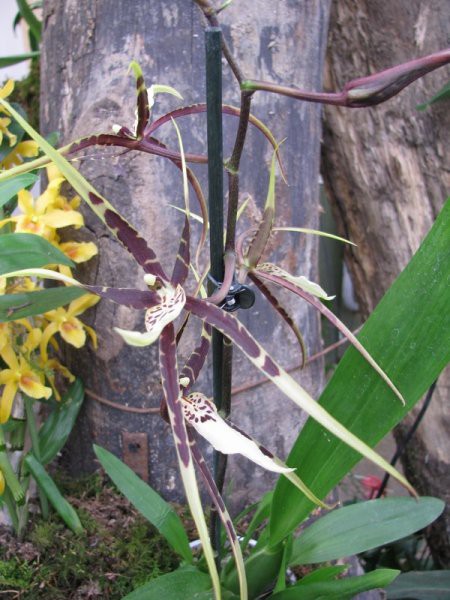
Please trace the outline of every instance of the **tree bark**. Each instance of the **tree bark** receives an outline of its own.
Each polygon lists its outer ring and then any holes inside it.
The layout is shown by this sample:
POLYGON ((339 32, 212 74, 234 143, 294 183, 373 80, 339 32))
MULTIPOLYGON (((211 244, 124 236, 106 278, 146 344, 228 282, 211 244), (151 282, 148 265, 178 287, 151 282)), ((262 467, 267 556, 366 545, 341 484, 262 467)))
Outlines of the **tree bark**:
MULTIPOLYGON (((44 32, 42 80, 42 131, 59 130, 62 143, 94 131, 108 130, 114 122, 130 126, 134 119, 134 83, 126 71, 132 58, 141 63, 148 85, 153 82, 173 85, 184 95, 184 105, 205 100, 203 29, 201 12, 186 0, 152 1, 121 2, 110 0, 46 0, 44 7, 44 32)), ((65 458, 73 472, 91 471, 94 466, 91 446, 94 441, 132 462, 133 451, 141 474, 168 498, 177 499, 181 497, 175 457, 167 425, 155 414, 141 415, 115 410, 97 401, 101 398, 134 407, 158 407, 161 393, 158 371, 157 349, 141 350, 129 348, 112 332, 112 324, 127 329, 143 329, 143 315, 101 301, 90 320, 100 336, 99 350, 71 353, 71 367, 83 380, 90 393, 65 458), (132 433, 142 434, 134 444, 132 433)), ((246 76, 296 82, 305 87, 320 88, 328 22, 329 0, 315 1, 313 8, 300 1, 272 4, 260 0, 250 3, 235 3, 223 13, 224 32, 246 76)), ((174 259, 183 218, 167 204, 182 204, 182 189, 179 171, 159 158, 99 150, 103 160, 82 159, 79 164, 83 173, 149 239, 168 271, 174 259)), ((257 94, 252 111, 270 126, 278 140, 290 136, 282 150, 290 186, 277 183, 279 222, 318 227, 318 184, 320 124, 320 107, 304 105, 270 95, 257 94)), ((285 457, 305 417, 269 385, 234 397, 232 419, 285 457)), ((143 275, 92 214, 85 213, 89 235, 100 247, 97 261, 81 271, 83 277, 110 285, 135 286, 143 275)), ((253 310, 239 316, 286 368, 298 364, 297 348, 291 337, 261 299, 253 310)), ((250 195, 253 214, 260 212, 266 196, 271 149, 254 130, 247 140, 241 172, 241 192, 250 195)), ((283 265, 314 279, 317 275, 317 245, 315 239, 278 234, 274 246, 276 257, 283 265)), ((232 482, 231 501, 236 506, 258 498, 273 479, 242 459, 233 460, 228 474, 232 482)), ((203 116, 179 120, 186 151, 205 152, 206 128, 203 116)), ((319 322, 316 315, 287 301, 304 331, 311 354, 320 348, 319 322)), ((322 365, 318 361, 301 374, 301 383, 315 395, 322 385, 322 365)), ((234 385, 259 378, 236 350, 234 385)), ((238 106, 239 92, 229 69, 224 67, 224 100, 238 106)), ((229 155, 237 122, 225 117, 225 156, 229 155)), ((172 97, 164 97, 157 104, 158 115, 178 105, 172 97)), ((176 138, 168 125, 161 139, 176 146, 176 138)), ((180 350, 183 356, 199 331, 198 325, 180 350)), ((212 392, 209 374, 200 383, 206 393, 212 392)), ((244 227, 252 224, 251 213, 243 218, 244 227)), ((204 182, 205 167, 195 169, 204 182)))
MULTIPOLYGON (((438 103, 423 112, 418 112, 415 106, 427 100, 448 81, 449 71, 448 67, 426 76, 386 103, 370 109, 326 108, 323 152, 323 175, 336 218, 343 233, 358 245, 357 249, 347 252, 347 259, 363 314, 367 316, 418 248, 448 195, 450 184, 450 157, 448 151, 448 132, 450 121, 448 102, 438 103)), ((450 16, 446 0, 391 2, 387 0, 343 0, 334 4, 331 15, 325 88, 340 89, 347 81, 444 48, 448 45, 450 16)), ((442 374, 429 411, 404 456, 404 465, 408 477, 421 493, 440 497, 448 502, 450 498, 450 439, 448 435, 450 370, 442 374)), ((430 529, 429 538, 436 565, 446 568, 450 567, 450 512, 430 529)), ((421 406, 418 406, 396 430, 396 439, 401 441, 421 406)))

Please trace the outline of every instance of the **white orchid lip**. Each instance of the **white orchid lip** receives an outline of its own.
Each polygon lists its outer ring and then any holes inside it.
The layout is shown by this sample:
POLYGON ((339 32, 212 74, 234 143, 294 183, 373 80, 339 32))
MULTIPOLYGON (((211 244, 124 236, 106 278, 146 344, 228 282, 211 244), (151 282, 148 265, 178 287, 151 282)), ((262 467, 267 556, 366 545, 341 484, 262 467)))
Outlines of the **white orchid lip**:
POLYGON ((268 450, 261 446, 250 437, 233 425, 227 422, 219 415, 215 406, 207 397, 200 393, 193 393, 186 397, 182 397, 183 410, 186 421, 218 451, 224 454, 241 454, 267 470, 278 473, 289 473, 295 470, 288 467, 276 459, 268 450))
POLYGON ((165 327, 177 318, 183 309, 186 301, 186 296, 184 290, 180 284, 175 287, 168 284, 156 292, 160 298, 160 303, 146 310, 145 320, 146 332, 141 332, 125 330, 117 327, 113 328, 124 340, 128 344, 133 346, 142 347, 153 344, 159 337, 165 327))

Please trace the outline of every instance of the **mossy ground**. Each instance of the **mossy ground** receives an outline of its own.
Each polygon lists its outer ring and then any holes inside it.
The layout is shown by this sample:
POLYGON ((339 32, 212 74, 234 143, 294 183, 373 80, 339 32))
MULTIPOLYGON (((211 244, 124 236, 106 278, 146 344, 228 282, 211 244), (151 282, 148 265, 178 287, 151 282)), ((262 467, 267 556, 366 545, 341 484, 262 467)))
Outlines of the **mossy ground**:
POLYGON ((39 518, 33 519, 24 540, 20 543, 8 532, 0 530, 0 597, 6 599, 35 600, 72 600, 91 599, 118 600, 143 583, 177 567, 179 561, 165 541, 151 525, 131 508, 128 502, 108 485, 104 485, 99 475, 80 482, 65 485, 66 496, 77 510, 85 530, 84 534, 76 535, 69 531, 55 514, 47 522, 39 518))

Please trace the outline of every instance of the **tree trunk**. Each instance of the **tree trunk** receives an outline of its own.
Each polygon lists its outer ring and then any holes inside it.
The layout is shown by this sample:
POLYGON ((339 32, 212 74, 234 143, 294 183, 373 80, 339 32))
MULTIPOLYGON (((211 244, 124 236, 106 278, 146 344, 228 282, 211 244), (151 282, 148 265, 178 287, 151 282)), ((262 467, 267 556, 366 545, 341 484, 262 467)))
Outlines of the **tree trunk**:
MULTIPOLYGON (((135 100, 134 84, 126 69, 133 58, 142 64, 147 84, 154 82, 172 85, 184 95, 184 105, 205 100, 203 24, 199 10, 185 0, 162 2, 119 2, 112 0, 45 0, 41 128, 46 132, 57 130, 62 134, 61 144, 87 133, 108 130, 114 122, 132 126, 135 100)), ((143 329, 143 315, 102 301, 89 319, 99 334, 99 350, 71 353, 71 367, 84 381, 88 391, 84 410, 65 456, 69 466, 76 473, 93 470, 92 441, 107 447, 126 460, 168 498, 180 498, 175 455, 167 426, 157 414, 161 394, 156 346, 145 350, 129 348, 112 331, 112 324, 127 329, 143 329), (126 412, 127 408, 152 408, 156 413, 140 414, 126 412), (125 405, 122 411, 107 406, 101 399, 125 405)), ((260 0, 250 3, 236 3, 223 12, 224 32, 246 76, 296 82, 306 87, 320 88, 330 0, 315 1, 313 9, 300 1, 272 4, 260 0)), ((176 253, 183 217, 167 205, 182 204, 182 189, 179 171, 161 159, 108 149, 96 152, 103 160, 82 159, 78 165, 96 187, 146 236, 169 271, 176 253)), ((291 222, 308 227, 318 226, 318 187, 320 108, 258 93, 252 111, 270 126, 278 140, 290 136, 282 150, 290 185, 277 184, 279 223, 291 222)), ((282 456, 286 455, 305 417, 269 385, 234 396, 232 418, 282 456)), ((82 271, 82 278, 111 285, 136 286, 143 274, 97 220, 85 212, 89 235, 99 246, 99 258, 82 271)), ((252 311, 238 315, 285 367, 297 365, 299 360, 294 341, 261 299, 252 311)), ((250 193, 253 215, 260 210, 266 197, 271 149, 259 133, 251 132, 245 146, 241 182, 242 195, 250 193)), ((315 239, 280 234, 276 241, 276 258, 286 266, 314 279, 317 275, 317 247, 315 239)), ((273 479, 242 459, 230 462, 231 500, 235 506, 259 497, 273 479)), ((205 152, 206 128, 204 116, 180 119, 185 151, 205 152)), ((311 354, 318 350, 320 345, 318 317, 301 306, 295 315, 305 334, 311 354)), ((312 394, 317 394, 323 381, 320 361, 302 372, 301 382, 312 394)), ((234 386, 258 379, 258 374, 249 370, 249 363, 236 351, 234 386)), ((224 67, 224 100, 237 106, 240 94, 228 68, 224 67)), ((229 155, 237 121, 225 116, 225 156, 229 155)), ((172 97, 163 96, 156 108, 158 115, 178 105, 172 97)), ((160 139, 176 146, 173 130, 167 126, 160 139)), ((183 355, 199 333, 198 324, 181 349, 183 355)), ((206 393, 212 393, 209 374, 200 383, 206 393)), ((202 166, 195 171, 204 182, 206 169, 202 166)), ((242 221, 247 226, 252 223, 250 213, 242 221)))
MULTIPOLYGON (((447 197, 450 186, 450 157, 448 151, 448 132, 450 121, 448 102, 437 103, 424 112, 418 112, 416 106, 428 99, 448 81, 449 69, 445 68, 428 75, 386 103, 370 109, 347 109, 328 108, 325 112, 325 126, 323 150, 323 174, 335 214, 343 233, 358 245, 357 249, 347 252, 347 258, 363 313, 367 316, 419 246, 447 197)), ((326 88, 340 89, 347 81, 447 47, 450 18, 447 0, 391 2, 387 0, 343 0, 334 4, 331 16, 326 81, 326 88)), ((442 374, 430 408, 412 443, 408 447, 404 460, 407 476, 421 493, 438 496, 448 502, 450 498, 450 439, 448 435, 450 370, 442 374)), ((450 565, 449 512, 431 530, 429 539, 436 564, 447 569, 450 565)), ((397 440, 402 440, 420 406, 396 429, 397 440)))

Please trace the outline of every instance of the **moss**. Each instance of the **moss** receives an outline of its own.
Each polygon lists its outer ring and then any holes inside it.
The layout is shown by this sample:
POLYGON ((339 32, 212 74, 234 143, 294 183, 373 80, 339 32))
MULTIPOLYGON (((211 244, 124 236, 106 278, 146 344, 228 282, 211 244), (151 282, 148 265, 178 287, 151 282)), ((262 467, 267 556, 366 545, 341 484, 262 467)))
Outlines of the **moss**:
POLYGON ((27 114, 28 120, 33 127, 39 131, 39 119, 40 97, 40 64, 38 60, 33 60, 31 66, 29 75, 23 79, 15 82, 15 87, 13 92, 8 100, 10 100, 18 103, 23 107, 27 114))
POLYGON ((92 599, 118 600, 131 591, 149 580, 178 567, 178 558, 155 529, 131 508, 127 501, 110 487, 101 486, 101 478, 90 478, 68 486, 77 489, 77 495, 71 495, 68 499, 76 507, 85 531, 77 536, 69 531, 57 517, 53 516, 47 521, 36 519, 22 545, 14 539, 1 539, 0 558, 0 590, 20 593, 21 600, 74 600, 88 597, 92 599))

